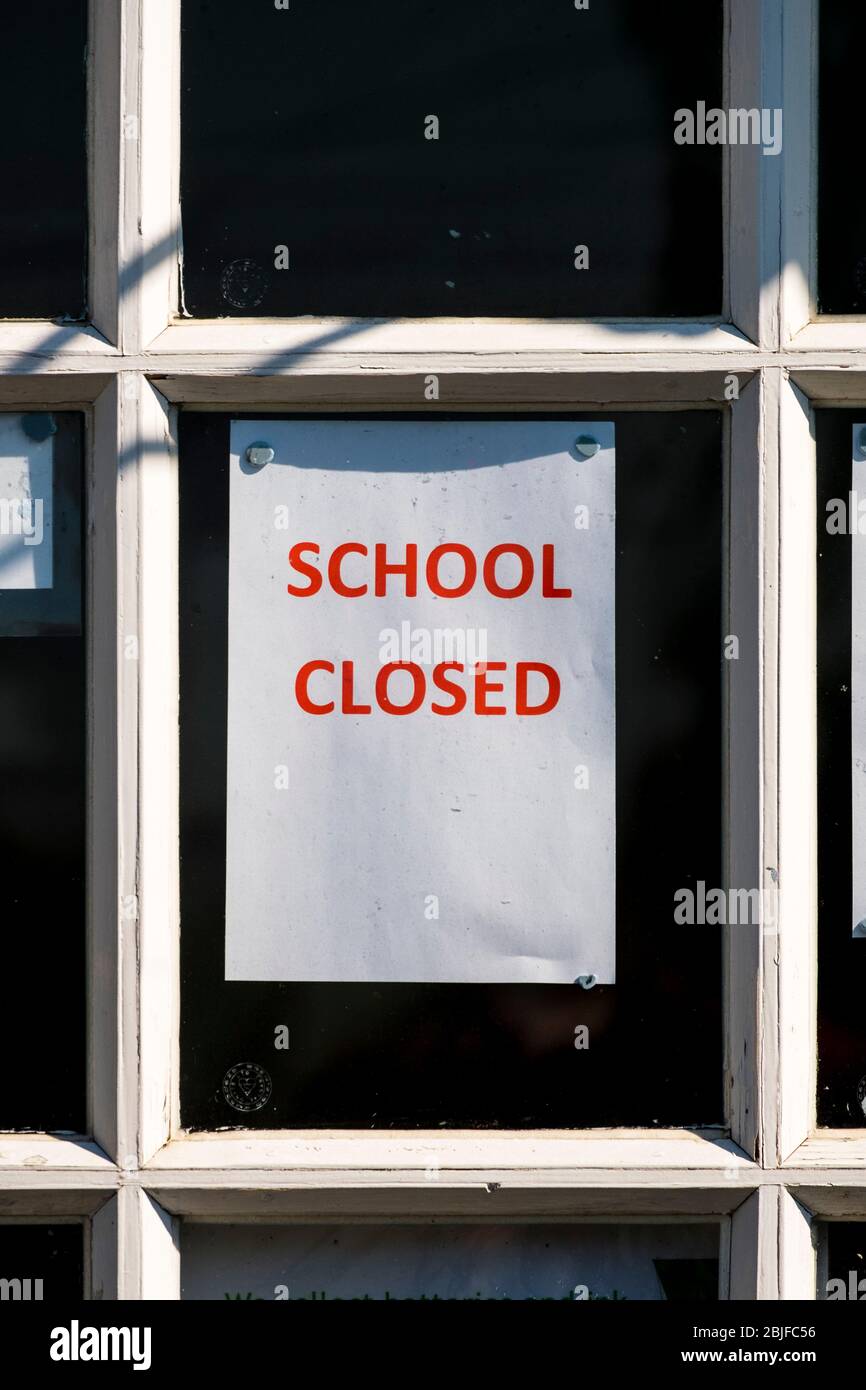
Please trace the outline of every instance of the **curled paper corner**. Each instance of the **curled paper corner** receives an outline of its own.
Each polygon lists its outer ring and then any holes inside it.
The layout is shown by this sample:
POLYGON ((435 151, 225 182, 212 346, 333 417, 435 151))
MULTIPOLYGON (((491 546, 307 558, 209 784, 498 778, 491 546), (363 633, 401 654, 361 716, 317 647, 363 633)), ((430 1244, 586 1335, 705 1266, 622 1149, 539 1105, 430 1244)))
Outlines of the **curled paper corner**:
POLYGON ((851 935, 855 938, 866 938, 866 917, 856 924, 851 935))

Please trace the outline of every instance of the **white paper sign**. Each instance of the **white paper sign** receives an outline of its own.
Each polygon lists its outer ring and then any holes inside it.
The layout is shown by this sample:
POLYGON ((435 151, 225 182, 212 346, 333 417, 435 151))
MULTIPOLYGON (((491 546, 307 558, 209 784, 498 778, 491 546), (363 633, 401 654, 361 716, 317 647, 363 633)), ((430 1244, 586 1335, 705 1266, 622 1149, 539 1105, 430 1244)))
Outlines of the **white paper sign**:
POLYGON ((226 974, 228 980, 572 983, 583 976, 608 984, 615 979, 614 433, 612 424, 538 421, 351 421, 233 422, 230 465, 226 974), (255 468, 246 450, 259 442, 274 449, 273 461, 255 468))
POLYGON ((18 415, 0 415, 0 590, 27 590, 53 588, 53 443, 51 438, 37 442, 25 436, 18 415))

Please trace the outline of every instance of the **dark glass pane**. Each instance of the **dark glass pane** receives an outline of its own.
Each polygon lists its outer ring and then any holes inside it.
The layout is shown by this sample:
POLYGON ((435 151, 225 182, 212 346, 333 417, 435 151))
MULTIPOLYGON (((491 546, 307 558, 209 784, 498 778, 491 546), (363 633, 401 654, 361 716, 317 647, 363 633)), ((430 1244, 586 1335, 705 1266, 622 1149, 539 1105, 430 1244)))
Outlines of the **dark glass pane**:
POLYGON ((82 518, 82 432, 80 416, 42 414, 23 416, 0 415, 0 479, 9 482, 9 459, 50 460, 46 490, 37 533, 35 512, 24 518, 38 546, 16 549, 10 527, 14 500, 5 484, 0 490, 0 783, 0 916, 4 930, 4 967, 0 975, 0 1051, 10 1060, 0 1092, 0 1129, 85 1129, 85 929, 84 918, 85 794, 85 645, 82 624, 83 581, 82 518))
POLYGON ((828 1223, 824 1228, 827 1255, 826 1284, 818 1287, 818 1298, 834 1301, 866 1301, 866 1222, 849 1221, 828 1223))
POLYGON ((863 1011, 863 992, 866 987, 866 941, 853 937, 853 856, 864 851, 853 843, 852 788, 852 535, 828 532, 828 521, 837 513, 830 501, 842 500, 847 510, 852 487, 852 426, 866 420, 866 407, 816 412, 818 467, 817 529, 818 579, 818 880, 819 897, 818 1050, 818 1120, 821 1125, 849 1127, 866 1125, 866 1022, 863 1011))
POLYGON ((4 171, 4 195, 0 204, 0 317, 35 318, 83 317, 85 309, 85 275, 87 236, 86 87, 86 0, 44 0, 36 5, 6 4, 2 22, 4 69, 0 92, 0 162, 4 171))
POLYGON ((550 6, 531 0, 381 0, 374 10, 347 0, 316 4, 239 6, 235 0, 183 0, 182 185, 185 309, 194 316, 240 315, 449 316, 715 316, 722 308, 721 147, 674 143, 675 111, 722 103, 722 3, 669 0, 662 12, 640 0, 607 0, 579 12, 569 0, 550 6), (575 269, 577 246, 589 248, 589 269, 575 269))
POLYGON ((859 91, 860 79, 859 63, 866 41, 866 9, 847 0, 820 0, 820 18, 818 248, 818 309, 824 314, 861 314, 866 312, 866 203, 850 175, 851 152, 861 148, 866 137, 866 117, 859 91))
MULTIPOLYGON (((79 1224, 44 1225, 40 1224, 0 1224, 0 1281, 9 1281, 1 1285, 4 1300, 62 1303, 80 1302, 83 1297, 83 1227, 79 1224)), ((6 1317, 13 1311, 6 1309, 6 1317)))
POLYGON ((450 1225, 417 1223, 410 1225, 368 1226, 186 1225, 182 1233, 182 1298, 190 1300, 234 1299, 324 1301, 336 1299, 409 1300, 715 1301, 718 1297, 718 1227, 712 1224, 671 1226, 594 1224, 450 1225))
POLYGON ((714 1124, 723 1120, 720 928, 675 925, 673 896, 679 888, 721 882, 722 417, 718 411, 616 415, 616 654, 617 984, 584 991, 573 986, 226 982, 224 966, 226 795, 229 416, 188 413, 181 418, 181 675, 182 1115, 185 1126, 511 1127, 714 1124), (228 1070, 242 1061, 264 1066, 274 1086, 263 1108, 241 1115, 226 1102, 221 1085, 228 1070), (588 1025, 593 1044, 585 1052, 574 1049, 575 1027, 588 1025), (289 1026, 291 1050, 276 1051, 274 1029, 289 1026))

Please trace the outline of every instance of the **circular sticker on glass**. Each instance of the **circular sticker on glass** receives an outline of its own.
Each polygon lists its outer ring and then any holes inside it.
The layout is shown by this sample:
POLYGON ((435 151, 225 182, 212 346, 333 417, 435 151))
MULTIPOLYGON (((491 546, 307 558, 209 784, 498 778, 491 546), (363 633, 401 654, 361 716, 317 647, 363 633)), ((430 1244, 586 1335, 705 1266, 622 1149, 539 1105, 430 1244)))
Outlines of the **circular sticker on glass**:
POLYGON ((272 1094, 272 1083, 269 1075, 262 1066, 255 1063, 239 1063, 230 1068, 222 1081, 222 1091, 228 1105, 240 1112, 251 1112, 259 1110, 266 1105, 272 1094))
POLYGON ((231 305, 238 308, 253 308, 259 305, 264 297, 266 286, 265 273, 257 263, 248 259, 239 259, 229 263, 223 268, 220 279, 222 297, 231 305))

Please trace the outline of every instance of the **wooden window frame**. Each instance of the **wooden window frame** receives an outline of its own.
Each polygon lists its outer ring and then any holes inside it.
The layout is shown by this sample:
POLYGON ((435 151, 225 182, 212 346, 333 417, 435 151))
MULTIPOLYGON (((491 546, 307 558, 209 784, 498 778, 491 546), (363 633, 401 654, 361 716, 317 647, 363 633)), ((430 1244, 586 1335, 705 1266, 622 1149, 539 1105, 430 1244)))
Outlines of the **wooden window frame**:
POLYGON ((747 147, 724 151, 725 313, 722 321, 339 320, 190 320, 177 315, 181 245, 179 206, 179 0, 89 0, 90 323, 0 322, 0 408, 82 409, 87 419, 89 574, 89 1136, 0 1135, 0 1192, 8 1219, 76 1218, 85 1223, 89 1295, 125 1299, 180 1297, 180 1225, 187 1220, 608 1220, 719 1221, 723 1297, 759 1299, 815 1298, 817 1222, 866 1217, 866 1133, 815 1130, 817 860, 814 408, 866 404, 866 320, 817 317, 815 257, 818 0, 726 0, 725 105, 784 109, 784 146, 777 159, 747 147), (728 882, 762 887, 777 907, 772 928, 730 928, 725 944, 726 1126, 723 1131, 318 1132, 183 1134, 178 1121, 179 914, 178 875, 177 410, 417 410, 430 372, 439 375, 441 410, 725 409, 728 488, 728 620, 744 654, 728 676, 726 835, 728 882), (738 378, 739 400, 727 402, 731 378, 738 378))

